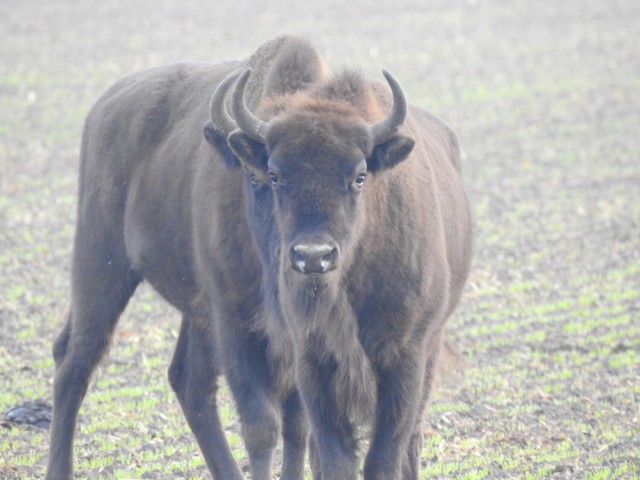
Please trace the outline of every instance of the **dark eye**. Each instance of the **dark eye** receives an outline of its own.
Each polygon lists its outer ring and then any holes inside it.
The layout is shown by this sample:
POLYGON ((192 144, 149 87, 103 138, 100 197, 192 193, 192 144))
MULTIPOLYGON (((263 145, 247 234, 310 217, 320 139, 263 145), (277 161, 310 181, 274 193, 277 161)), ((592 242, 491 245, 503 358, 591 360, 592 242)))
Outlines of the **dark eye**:
POLYGON ((366 177, 366 173, 361 173, 356 177, 354 181, 354 185, 357 187, 362 187, 364 184, 366 177))
POLYGON ((273 172, 269 172, 269 175, 272 185, 276 186, 279 182, 278 176, 274 173, 273 172))
POLYGON ((253 186, 256 186, 260 184, 260 182, 257 177, 253 174, 251 174, 250 177, 250 181, 253 186))

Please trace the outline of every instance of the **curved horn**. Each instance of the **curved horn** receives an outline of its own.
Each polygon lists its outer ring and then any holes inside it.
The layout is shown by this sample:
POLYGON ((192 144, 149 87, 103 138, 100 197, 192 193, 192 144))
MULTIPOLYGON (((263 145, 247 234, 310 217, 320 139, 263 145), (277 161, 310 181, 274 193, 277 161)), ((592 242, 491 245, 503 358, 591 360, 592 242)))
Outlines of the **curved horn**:
POLYGON ((238 80, 232 96, 232 113, 236 121, 239 128, 250 138, 261 143, 265 143, 265 134, 269 124, 256 116, 250 111, 245 102, 244 95, 246 84, 251 73, 251 69, 247 69, 242 74, 238 80))
POLYGON ((229 133, 237 128, 235 121, 229 115, 225 107, 225 97, 231 85, 242 71, 238 69, 226 77, 218 86, 215 90, 211 98, 209 108, 210 118, 216 131, 226 138, 229 133))
POLYGON ((407 111, 407 102, 403 91, 397 80, 386 70, 382 71, 391 89, 393 96, 393 105, 391 110, 387 116, 378 123, 371 126, 371 131, 373 138, 374 145, 378 145, 391 139, 398 132, 406 117, 407 111))

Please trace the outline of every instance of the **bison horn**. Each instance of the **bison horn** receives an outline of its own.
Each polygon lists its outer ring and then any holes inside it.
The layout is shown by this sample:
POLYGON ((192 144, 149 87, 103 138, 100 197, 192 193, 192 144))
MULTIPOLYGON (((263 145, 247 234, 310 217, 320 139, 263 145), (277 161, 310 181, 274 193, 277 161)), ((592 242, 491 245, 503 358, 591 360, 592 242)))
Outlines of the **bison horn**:
POLYGON ((391 110, 387 116, 378 123, 371 126, 371 132, 375 146, 386 142, 397 134, 406 117, 407 111, 407 102, 403 91, 400 85, 390 72, 383 70, 383 73, 391 89, 393 97, 393 105, 391 110))
POLYGON ((246 69, 239 78, 233 93, 232 102, 232 113, 238 125, 242 132, 252 139, 261 143, 265 143, 265 134, 269 124, 256 116, 250 111, 245 102, 244 95, 246 84, 251 73, 251 69, 246 69))
POLYGON ((231 85, 242 71, 240 70, 236 70, 229 75, 218 85, 211 98, 209 107, 211 120, 216 131, 226 138, 230 132, 237 128, 235 121, 229 115, 225 107, 225 97, 231 85))

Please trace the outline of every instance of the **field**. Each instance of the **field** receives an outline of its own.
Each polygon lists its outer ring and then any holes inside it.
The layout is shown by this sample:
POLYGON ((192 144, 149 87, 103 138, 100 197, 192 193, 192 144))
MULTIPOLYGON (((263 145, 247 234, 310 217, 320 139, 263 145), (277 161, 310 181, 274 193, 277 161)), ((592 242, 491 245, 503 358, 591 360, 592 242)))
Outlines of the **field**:
MULTIPOLYGON (((113 81, 134 70, 185 60, 216 62, 250 55, 261 42, 286 31, 309 37, 336 71, 348 65, 380 79, 383 67, 401 81, 411 103, 427 108, 453 126, 462 138, 464 174, 475 216, 475 259, 464 297, 450 322, 450 336, 464 355, 464 368, 443 377, 426 414, 423 478, 574 478, 598 480, 640 478, 640 53, 640 1, 544 0, 391 0, 235 2, 87 0, 4 0, 0 6, 0 237, 0 479, 42 478, 47 459, 48 430, 6 420, 5 412, 29 399, 50 402, 54 368, 50 346, 62 325, 69 298, 69 264, 74 229, 78 154, 82 123, 93 102, 113 81)), ((78 478, 210 478, 167 380, 166 372, 177 335, 180 317, 146 286, 141 287, 121 319, 110 354, 98 372, 81 410, 76 445, 76 471, 78 478)), ((222 406, 229 440, 242 466, 247 464, 229 390, 223 387, 222 406)))

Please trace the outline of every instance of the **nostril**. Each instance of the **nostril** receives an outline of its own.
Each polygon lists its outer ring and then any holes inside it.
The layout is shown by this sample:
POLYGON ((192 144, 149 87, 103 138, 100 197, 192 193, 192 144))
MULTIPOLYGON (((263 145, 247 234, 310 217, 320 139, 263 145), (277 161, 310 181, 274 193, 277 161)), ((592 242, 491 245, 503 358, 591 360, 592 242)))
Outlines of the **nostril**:
POLYGON ((300 272, 304 272, 306 264, 305 257, 303 253, 302 249, 298 248, 301 246, 295 246, 290 249, 290 258, 292 263, 292 267, 296 270, 300 272))
POLYGON ((325 271, 329 271, 330 267, 334 266, 338 256, 338 250, 336 246, 327 253, 322 257, 321 261, 321 265, 325 271))
POLYGON ((295 261, 303 261, 304 257, 303 253, 298 247, 294 247, 291 251, 291 258, 295 261))

